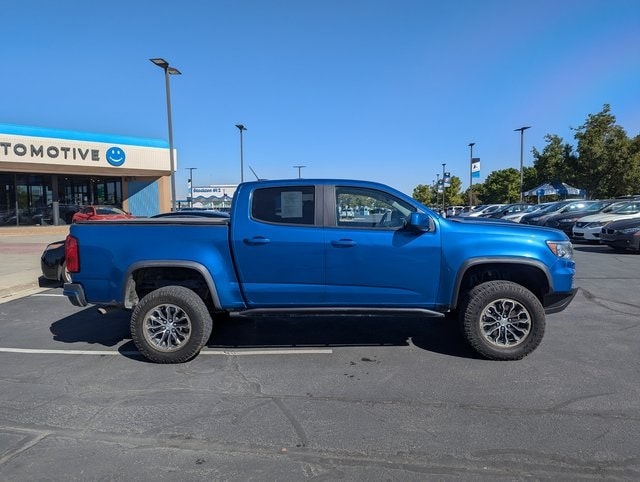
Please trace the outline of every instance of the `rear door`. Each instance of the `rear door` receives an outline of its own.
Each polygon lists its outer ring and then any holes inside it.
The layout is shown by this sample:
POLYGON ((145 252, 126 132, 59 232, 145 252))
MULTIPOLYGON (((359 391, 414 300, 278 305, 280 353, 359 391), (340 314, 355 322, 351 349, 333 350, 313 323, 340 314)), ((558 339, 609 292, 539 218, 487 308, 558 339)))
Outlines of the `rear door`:
POLYGON ((233 249, 240 282, 248 305, 252 307, 284 306, 289 307, 318 305, 324 303, 325 266, 322 205, 322 190, 310 185, 258 187, 252 191, 248 207, 248 215, 238 215, 241 220, 231 219, 233 249))
POLYGON ((440 276, 441 254, 440 234, 436 224, 430 232, 416 233, 403 228, 405 221, 416 208, 402 199, 383 191, 369 188, 346 186, 328 186, 325 194, 327 205, 332 207, 325 232, 327 265, 326 278, 326 294, 327 304, 337 306, 419 307, 429 308, 435 305, 440 276))

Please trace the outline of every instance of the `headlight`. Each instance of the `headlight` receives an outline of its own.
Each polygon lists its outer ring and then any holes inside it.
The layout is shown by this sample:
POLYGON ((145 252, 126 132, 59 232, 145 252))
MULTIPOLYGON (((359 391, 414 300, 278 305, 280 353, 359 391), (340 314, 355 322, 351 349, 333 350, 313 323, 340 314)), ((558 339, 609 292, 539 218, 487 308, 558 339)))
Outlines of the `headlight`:
POLYGON ((636 227, 632 227, 624 229, 621 229, 620 232, 625 234, 629 234, 633 233, 640 232, 640 226, 636 227))
POLYGON ((583 227, 593 228, 597 227, 601 227, 605 225, 607 223, 603 222, 591 222, 593 223, 588 223, 583 227))
POLYGON ((558 225, 559 224, 572 224, 576 222, 577 218, 564 218, 562 219, 557 220, 558 225))
POLYGON ((560 258, 567 259, 573 259, 573 248, 571 242, 567 241, 546 241, 549 248, 554 254, 560 258))

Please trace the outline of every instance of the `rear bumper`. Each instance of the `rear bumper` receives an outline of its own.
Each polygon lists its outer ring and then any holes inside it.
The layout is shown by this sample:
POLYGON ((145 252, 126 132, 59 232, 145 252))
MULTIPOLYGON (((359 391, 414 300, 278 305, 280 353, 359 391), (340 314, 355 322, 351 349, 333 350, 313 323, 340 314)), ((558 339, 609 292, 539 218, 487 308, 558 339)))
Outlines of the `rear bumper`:
POLYGON ((575 296, 577 292, 577 288, 573 288, 570 292, 564 293, 556 293, 549 295, 545 296, 543 302, 544 309, 546 314, 550 314, 557 313, 562 311, 568 306, 575 296))
POLYGON ((82 285, 75 283, 65 283, 63 289, 63 295, 67 297, 74 306, 83 307, 87 306, 88 304, 85 297, 84 291, 82 285))

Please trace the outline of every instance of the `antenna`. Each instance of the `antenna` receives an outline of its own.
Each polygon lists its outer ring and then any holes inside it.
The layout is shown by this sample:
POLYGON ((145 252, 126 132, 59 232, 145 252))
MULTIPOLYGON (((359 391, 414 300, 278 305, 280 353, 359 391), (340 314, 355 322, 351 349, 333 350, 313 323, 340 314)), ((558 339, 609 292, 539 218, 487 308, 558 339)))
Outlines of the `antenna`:
POLYGON ((261 181, 262 179, 259 178, 259 177, 251 166, 249 166, 249 168, 256 178, 257 181, 261 181))

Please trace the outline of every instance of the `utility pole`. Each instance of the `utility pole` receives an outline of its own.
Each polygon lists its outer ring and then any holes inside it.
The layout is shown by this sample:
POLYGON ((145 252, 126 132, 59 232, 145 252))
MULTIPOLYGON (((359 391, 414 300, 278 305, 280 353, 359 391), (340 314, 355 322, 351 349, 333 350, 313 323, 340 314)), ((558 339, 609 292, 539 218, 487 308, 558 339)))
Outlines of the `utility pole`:
POLYGON ((189 170, 189 182, 190 196, 189 207, 193 209, 193 176, 192 171, 198 169, 195 167, 190 167, 185 169, 189 170))

